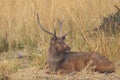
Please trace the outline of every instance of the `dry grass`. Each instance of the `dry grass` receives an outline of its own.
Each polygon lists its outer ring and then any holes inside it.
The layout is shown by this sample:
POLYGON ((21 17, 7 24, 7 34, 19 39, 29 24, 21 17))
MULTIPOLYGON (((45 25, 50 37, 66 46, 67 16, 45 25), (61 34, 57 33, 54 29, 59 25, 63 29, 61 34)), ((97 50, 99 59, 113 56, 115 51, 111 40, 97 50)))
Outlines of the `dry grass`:
MULTIPOLYGON (((57 17, 59 19, 63 19, 64 17, 64 22, 63 26, 64 28, 63 33, 69 30, 73 31, 68 35, 66 42, 72 47, 72 51, 96 51, 100 52, 114 62, 116 62, 115 64, 119 67, 116 63, 119 62, 120 50, 120 39, 118 35, 114 36, 106 37, 102 33, 98 34, 98 37, 95 37, 91 38, 87 32, 89 30, 99 25, 102 19, 102 16, 106 16, 116 11, 114 4, 118 5, 119 8, 120 6, 120 0, 91 0, 93 1, 87 0, 1 0, 0 3, 0 55, 0 80, 5 76, 9 76, 13 73, 17 72, 19 73, 18 69, 29 68, 35 66, 39 66, 40 69, 45 69, 46 64, 46 60, 47 50, 49 45, 49 41, 50 37, 44 32, 40 29, 39 28, 36 22, 36 13, 40 14, 40 19, 41 23, 45 26, 45 28, 51 31, 52 33, 54 27, 56 28, 58 33, 59 33, 57 21, 57 17), (18 56, 18 55, 19 50, 25 56, 24 58, 19 60, 14 56, 18 56), (3 51, 8 51, 6 52, 3 51)), ((115 75, 120 74, 120 70, 119 72, 115 73, 115 75)), ((86 74, 86 76, 89 75, 90 74, 86 74)), ((28 76, 28 77, 32 75, 32 74, 28 76)), ((99 74, 95 76, 99 76, 99 74)), ((87 78, 84 80, 88 80, 87 78)))
POLYGON ((10 79, 17 80, 120 80, 119 74, 120 76, 120 72, 119 68, 120 69, 117 65, 118 68, 117 67, 118 71, 117 72, 109 74, 101 74, 96 72, 92 72, 88 70, 84 70, 78 73, 74 74, 75 73, 65 75, 61 75, 49 74, 49 75, 45 73, 45 70, 41 70, 37 67, 35 67, 27 69, 20 70, 16 73, 15 73, 11 76, 12 78, 10 79))

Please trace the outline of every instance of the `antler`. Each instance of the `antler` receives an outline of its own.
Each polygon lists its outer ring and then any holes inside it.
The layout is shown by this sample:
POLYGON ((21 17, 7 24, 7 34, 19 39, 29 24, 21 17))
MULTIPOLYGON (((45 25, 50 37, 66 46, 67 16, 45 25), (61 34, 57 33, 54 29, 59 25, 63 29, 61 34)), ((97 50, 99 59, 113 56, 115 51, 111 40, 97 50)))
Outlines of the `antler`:
POLYGON ((58 18, 57 20, 59 25, 60 31, 60 36, 62 36, 62 29, 63 19, 61 22, 58 18))
POLYGON ((60 32, 60 36, 62 37, 64 37, 69 33, 71 32, 69 31, 63 35, 62 34, 62 28, 63 20, 60 21, 58 18, 57 20, 59 24, 60 32))
POLYGON ((37 15, 37 21, 40 28, 47 33, 51 35, 56 36, 56 31, 54 27, 54 34, 50 32, 45 29, 44 30, 44 26, 42 26, 40 22, 38 12, 37 15))
POLYGON ((71 31, 69 31, 62 36, 62 37, 66 37, 71 31))
POLYGON ((119 11, 120 9, 120 8, 117 7, 119 6, 114 5, 119 11))

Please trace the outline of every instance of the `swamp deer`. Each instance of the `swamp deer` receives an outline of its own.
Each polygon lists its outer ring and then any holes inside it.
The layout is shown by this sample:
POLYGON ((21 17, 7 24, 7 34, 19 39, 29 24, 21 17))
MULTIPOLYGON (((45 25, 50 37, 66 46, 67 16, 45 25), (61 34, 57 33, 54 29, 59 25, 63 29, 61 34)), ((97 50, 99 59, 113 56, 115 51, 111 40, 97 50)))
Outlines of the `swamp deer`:
POLYGON ((66 35, 70 32, 65 33, 67 34, 62 35, 62 25, 63 21, 60 21, 58 20, 59 25, 60 29, 60 37, 56 36, 56 31, 54 28, 54 33, 52 33, 48 31, 41 25, 38 14, 37 15, 37 21, 40 28, 47 33, 51 35, 52 35, 52 37, 50 41, 49 51, 48 58, 48 73, 50 73, 65 74, 73 72, 80 71, 83 69, 91 62, 90 66, 92 67, 96 67, 92 70, 97 71, 101 73, 110 73, 115 71, 115 68, 113 63, 111 62, 105 57, 98 53, 94 52, 70 52, 70 48, 71 49, 65 42, 66 35))

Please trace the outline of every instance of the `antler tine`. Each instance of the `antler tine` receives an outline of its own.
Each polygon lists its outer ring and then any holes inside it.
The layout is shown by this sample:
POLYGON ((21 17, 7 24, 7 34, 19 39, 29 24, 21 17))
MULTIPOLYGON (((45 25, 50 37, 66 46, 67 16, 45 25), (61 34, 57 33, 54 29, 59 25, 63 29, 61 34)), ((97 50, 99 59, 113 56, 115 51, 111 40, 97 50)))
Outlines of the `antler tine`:
POLYGON ((70 29, 67 33, 66 33, 61 37, 66 37, 71 31, 70 29))
POLYGON ((57 20, 59 24, 60 32, 60 36, 62 36, 62 28, 63 20, 60 21, 58 18, 57 20))
POLYGON ((54 36, 56 35, 50 32, 45 29, 44 28, 41 24, 40 22, 38 12, 37 15, 37 21, 40 28, 47 33, 54 36))
POLYGON ((119 6, 114 5, 119 11, 120 9, 120 8, 117 7, 119 6))

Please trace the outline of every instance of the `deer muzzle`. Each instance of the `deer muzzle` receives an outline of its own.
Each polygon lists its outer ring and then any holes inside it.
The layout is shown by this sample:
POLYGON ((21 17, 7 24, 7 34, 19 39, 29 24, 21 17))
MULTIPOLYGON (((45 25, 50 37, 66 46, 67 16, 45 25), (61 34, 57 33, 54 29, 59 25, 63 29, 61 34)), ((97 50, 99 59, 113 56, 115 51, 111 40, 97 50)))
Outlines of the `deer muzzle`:
POLYGON ((65 47, 66 51, 70 51, 72 49, 67 45, 63 46, 65 47))

